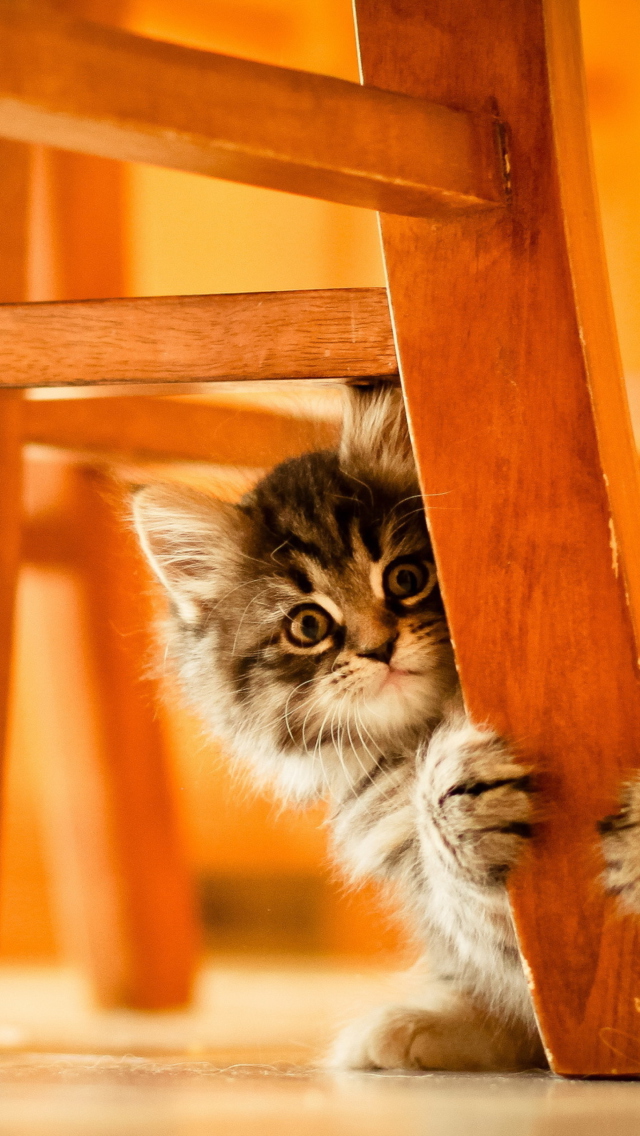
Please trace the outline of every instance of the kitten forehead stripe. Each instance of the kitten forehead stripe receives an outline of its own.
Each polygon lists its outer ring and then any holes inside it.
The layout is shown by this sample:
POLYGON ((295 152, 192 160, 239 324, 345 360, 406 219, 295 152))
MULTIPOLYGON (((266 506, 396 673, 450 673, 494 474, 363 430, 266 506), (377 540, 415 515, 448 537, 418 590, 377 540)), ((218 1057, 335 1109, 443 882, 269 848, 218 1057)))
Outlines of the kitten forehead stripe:
POLYGON ((296 565, 290 565, 288 569, 289 576, 302 593, 308 595, 312 593, 314 589, 313 584, 304 570, 296 565))
POLYGON ((379 526, 367 520, 361 514, 359 517, 359 530, 361 539, 363 544, 373 561, 376 562, 380 560, 382 556, 382 551, 379 538, 379 526))

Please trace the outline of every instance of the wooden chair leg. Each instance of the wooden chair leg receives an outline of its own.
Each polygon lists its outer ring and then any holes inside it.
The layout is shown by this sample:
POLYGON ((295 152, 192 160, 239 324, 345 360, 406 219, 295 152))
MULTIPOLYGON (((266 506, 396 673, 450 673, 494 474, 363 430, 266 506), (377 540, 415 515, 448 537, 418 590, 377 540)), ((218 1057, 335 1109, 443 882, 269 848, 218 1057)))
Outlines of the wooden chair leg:
POLYGON ((89 666, 89 695, 93 688, 98 742, 77 746, 86 756, 66 755, 56 774, 57 805, 49 806, 49 854, 58 884, 58 905, 78 929, 71 951, 89 970, 102 1004, 160 1010, 185 1004, 189 999, 196 958, 198 933, 191 886, 159 718, 157 683, 146 674, 156 655, 151 630, 154 616, 136 544, 118 513, 119 502, 107 477, 90 467, 68 466, 64 474, 64 514, 32 519, 26 530, 25 557, 34 564, 70 567, 81 584, 82 623, 89 666), (73 863, 73 895, 61 876, 73 863))
POLYGON ((0 753, 4 750, 6 735, 7 715, 11 670, 12 636, 16 586, 19 563, 21 516, 22 447, 22 400, 19 392, 1 392, 0 397, 0 645, 0 753))
POLYGON ((400 363, 433 537, 467 705, 475 720, 491 723, 542 771, 548 812, 527 864, 511 885, 513 907, 537 1014, 552 1067, 563 1074, 637 1074, 640 1060, 637 966, 640 951, 639 920, 621 916, 614 900, 603 897, 596 821, 615 810, 622 783, 638 760, 640 693, 631 613, 638 610, 640 489, 597 231, 580 88, 579 16, 574 0, 386 0, 356 0, 365 82, 472 110, 491 108, 508 124, 506 169, 511 179, 511 203, 503 209, 435 224, 417 219, 383 216, 382 230, 400 363))
MULTIPOLYGON (((22 460, 21 455, 22 431, 22 396, 20 391, 1 391, 0 396, 0 755, 4 752, 11 666, 12 630, 19 556, 21 505, 22 460)), ((30 166, 30 149, 27 145, 0 139, 0 215, 4 220, 0 229, 0 302, 16 302, 27 299, 28 255, 28 225, 30 166)))
POLYGON ((77 490, 75 520, 87 616, 100 695, 100 710, 108 760, 105 775, 109 783, 118 860, 121 869, 126 936, 130 966, 128 1005, 151 1009, 183 1004, 189 999, 193 975, 197 934, 191 886, 177 820, 166 751, 158 714, 159 684, 147 674, 155 656, 154 626, 155 613, 148 596, 148 583, 134 539, 117 508, 121 505, 108 478, 95 469, 80 466, 75 473, 77 490))
MULTIPOLYGON (((85 966, 101 1003, 159 1010, 184 1004, 189 999, 195 963, 197 927, 188 872, 176 821, 163 738, 157 717, 155 684, 142 676, 154 653, 149 639, 152 614, 144 599, 144 585, 138 593, 132 587, 138 555, 104 495, 106 484, 99 474, 83 467, 68 470, 68 514, 55 520, 45 532, 30 528, 23 551, 34 562, 73 565, 82 583, 87 649, 95 694, 98 734, 66 752, 46 793, 47 843, 59 917, 66 922, 66 947, 85 966)), ((125 291, 122 216, 123 168, 101 158, 51 151, 48 155, 47 215, 52 231, 48 236, 55 253, 55 282, 58 293, 69 298, 115 296, 125 291)), ((63 9, 98 20, 117 23, 125 6, 118 0, 64 0, 63 9)), ((7 207, 2 216, 18 216, 7 207)))

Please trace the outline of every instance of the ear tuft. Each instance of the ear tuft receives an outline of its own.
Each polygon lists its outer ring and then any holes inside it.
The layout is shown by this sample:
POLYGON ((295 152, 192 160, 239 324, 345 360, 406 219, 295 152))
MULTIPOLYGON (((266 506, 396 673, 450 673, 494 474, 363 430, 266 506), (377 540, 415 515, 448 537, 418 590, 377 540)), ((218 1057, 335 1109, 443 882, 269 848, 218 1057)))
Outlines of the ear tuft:
POLYGON ((153 571, 174 602, 183 621, 190 624, 200 623, 207 608, 233 576, 236 561, 240 555, 246 520, 235 506, 188 488, 167 484, 152 484, 137 490, 131 500, 132 515, 141 546, 153 571))
POLYGON ((417 475, 401 389, 388 383, 382 383, 372 387, 346 387, 342 434, 339 450, 340 463, 345 472, 370 480, 390 482, 400 487, 417 484, 417 475))

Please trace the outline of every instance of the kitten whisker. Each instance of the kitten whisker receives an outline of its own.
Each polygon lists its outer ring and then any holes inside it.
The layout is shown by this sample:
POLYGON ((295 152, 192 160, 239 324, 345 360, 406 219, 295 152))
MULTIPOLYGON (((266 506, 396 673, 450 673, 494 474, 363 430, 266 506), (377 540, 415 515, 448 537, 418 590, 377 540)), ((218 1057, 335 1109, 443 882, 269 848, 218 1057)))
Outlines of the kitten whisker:
MULTIPOLYGON (((379 751, 379 756, 383 757, 385 753, 377 744, 375 740, 371 735, 364 725, 361 718, 358 718, 359 726, 357 723, 358 732, 363 745, 373 760, 373 769, 367 770, 363 767, 363 771, 368 777, 372 784, 375 780, 372 770, 378 767, 380 761, 372 755, 365 742, 360 731, 360 724, 369 738, 379 751)), ((385 802, 390 800, 389 794, 385 791, 383 785, 379 785, 379 794, 385 802)))
POLYGON ((388 541, 391 542, 400 527, 408 518, 417 514, 424 513, 424 509, 420 507, 415 509, 407 511, 402 517, 396 519, 392 528, 386 533, 388 541))
POLYGON ((247 604, 241 616, 237 628, 231 653, 232 658, 236 655, 236 649, 239 635, 245 618, 250 607, 265 595, 267 588, 265 587, 255 596, 247 604))
POLYGON ((277 564, 276 556, 279 551, 287 546, 288 542, 288 539, 286 539, 281 542, 281 544, 274 549, 270 554, 270 558, 277 564))
POLYGON ((420 492, 419 493, 408 495, 397 502, 390 511, 389 516, 393 516, 394 512, 398 509, 403 505, 412 500, 418 499, 422 500, 423 496, 420 492))
POLYGON ((333 728, 337 718, 341 703, 334 710, 331 720, 330 725, 331 738, 334 749, 338 757, 345 779, 349 791, 353 791, 354 786, 345 763, 342 748, 339 742, 337 744, 334 737, 333 728))
POLYGON ((301 730, 303 745, 304 753, 310 756, 306 738, 306 726, 310 716, 315 711, 315 706, 312 705, 305 716, 302 725, 301 730))
MULTIPOLYGON (((348 734, 353 754, 364 776, 373 782, 372 771, 368 769, 364 763, 356 746, 354 746, 349 727, 347 723, 348 734)), ((360 740, 367 749, 363 739, 354 713, 354 724, 360 740)), ((368 815, 372 815, 370 809, 366 805, 366 811, 368 815)), ((351 791, 355 794, 355 786, 351 786, 351 791)), ((374 767, 378 764, 373 757, 374 763, 374 767)), ((352 708, 355 710, 355 706, 352 708)))
MULTIPOLYGON (((284 713, 278 721, 284 720, 290 737, 295 746, 298 744, 293 734, 289 723, 288 712, 289 703, 295 694, 306 685, 307 685, 314 680, 306 680, 293 688, 287 698, 284 709, 284 713)), ((304 743, 304 727, 303 729, 303 745, 304 743)))
POLYGON ((355 482, 360 485, 367 490, 370 496, 372 503, 374 499, 372 488, 369 485, 358 478, 351 471, 347 471, 347 475, 349 479, 355 482))
POLYGON ((238 590, 241 588, 249 586, 255 582, 253 579, 249 579, 238 584, 220 596, 216 603, 211 605, 212 610, 214 610, 238 590))
POLYGON ((319 730, 313 755, 315 761, 316 756, 321 756, 321 753, 324 742, 324 730, 325 724, 332 710, 330 706, 324 717, 319 730))
POLYGON ((366 727, 357 706, 354 706, 354 716, 356 720, 359 735, 364 747, 374 763, 377 767, 379 757, 384 755, 384 750, 378 744, 376 740, 371 734, 366 727), (366 734, 367 738, 378 751, 378 757, 372 754, 365 740, 362 735, 362 730, 366 734))

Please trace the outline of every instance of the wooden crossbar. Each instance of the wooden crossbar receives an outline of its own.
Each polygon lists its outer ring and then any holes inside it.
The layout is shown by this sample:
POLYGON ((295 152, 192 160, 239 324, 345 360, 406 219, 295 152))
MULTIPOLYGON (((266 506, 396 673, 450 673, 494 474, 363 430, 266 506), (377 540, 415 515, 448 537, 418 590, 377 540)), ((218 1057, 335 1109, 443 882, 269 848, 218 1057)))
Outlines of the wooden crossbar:
POLYGON ((141 462, 170 460, 208 462, 220 465, 265 467, 303 452, 330 447, 336 440, 338 426, 330 422, 299 418, 275 411, 216 405, 211 403, 140 397, 111 397, 52 400, 25 400, 22 406, 23 442, 79 451, 101 458, 141 462))
POLYGON ((214 380, 393 377, 398 371, 385 289, 337 289, 331 290, 0 305, 0 387, 36 387, 115 383, 179 383, 214 380))
POLYGON ((248 61, 161 42, 57 14, 36 0, 0 0, 0 136, 128 161, 143 162, 399 214, 432 215, 451 209, 485 208, 505 203, 499 127, 491 114, 469 112, 343 80, 248 61))

